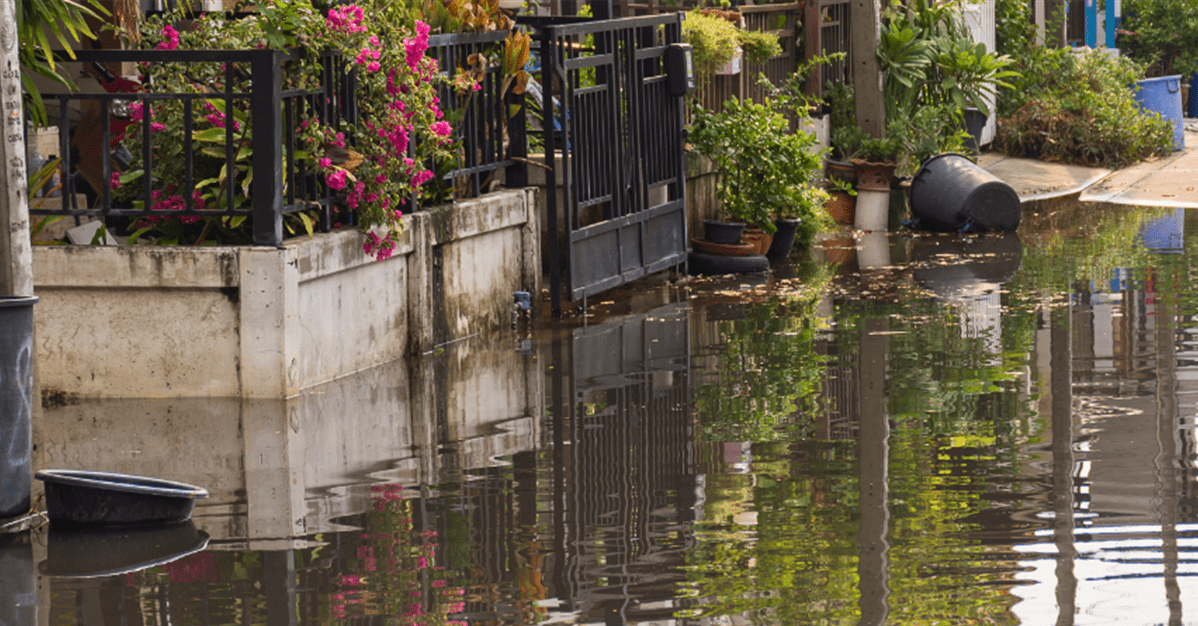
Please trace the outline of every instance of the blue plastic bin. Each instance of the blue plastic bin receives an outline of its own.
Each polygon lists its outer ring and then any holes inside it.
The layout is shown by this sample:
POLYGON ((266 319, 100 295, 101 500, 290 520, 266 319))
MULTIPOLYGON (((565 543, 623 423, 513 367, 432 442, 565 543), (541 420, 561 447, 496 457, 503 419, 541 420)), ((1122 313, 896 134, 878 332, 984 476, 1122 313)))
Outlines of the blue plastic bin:
POLYGON ((1173 124, 1174 130, 1174 150, 1184 149, 1184 138, 1183 117, 1181 107, 1181 75, 1176 75, 1137 80, 1136 99, 1145 110, 1156 112, 1173 124))

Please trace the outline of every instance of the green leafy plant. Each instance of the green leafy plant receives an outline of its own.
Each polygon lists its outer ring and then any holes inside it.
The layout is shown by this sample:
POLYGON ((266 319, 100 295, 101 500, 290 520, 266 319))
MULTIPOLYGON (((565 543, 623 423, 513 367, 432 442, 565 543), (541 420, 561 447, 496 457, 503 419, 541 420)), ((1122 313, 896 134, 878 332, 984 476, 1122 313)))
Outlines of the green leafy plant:
POLYGON ((77 86, 64 71, 61 63, 55 60, 54 43, 58 44, 69 58, 74 59, 73 46, 85 39, 91 40, 96 38, 85 20, 89 17, 98 19, 111 14, 99 0, 24 0, 15 3, 19 46, 18 56, 21 67, 24 108, 28 117, 38 126, 44 126, 47 122, 46 112, 39 88, 33 79, 33 75, 42 76, 72 92, 77 86))
POLYGON ((1019 58, 1021 76, 1015 83, 1016 88, 1000 102, 1001 117, 995 142, 997 148, 1010 154, 1036 156, 1045 160, 1109 167, 1121 167, 1172 149, 1173 124, 1156 114, 1145 112, 1136 102, 1130 86, 1143 77, 1144 68, 1127 58, 1113 58, 1101 52, 1080 53, 1031 45, 1019 58))
POLYGON ((774 57, 783 54, 779 38, 774 34, 769 32, 738 29, 738 40, 747 58, 757 63, 763 63, 774 57))
POLYGON ((720 16, 698 11, 686 12, 682 25, 683 39, 692 46, 696 73, 701 80, 709 80, 718 68, 727 63, 736 55, 740 42, 739 30, 735 24, 720 16))
POLYGON ((822 208, 828 196, 823 187, 822 162, 826 149, 820 149, 814 135, 801 131, 791 133, 783 112, 771 106, 733 98, 725 102, 723 111, 715 113, 697 106, 693 108, 693 123, 688 137, 694 149, 712 159, 720 175, 717 190, 724 212, 734 220, 744 222, 771 233, 775 231, 773 219, 801 219, 800 241, 805 243, 829 220, 822 208))
POLYGON ((1161 76, 1179 74, 1187 77, 1198 70, 1198 4, 1173 0, 1126 0, 1123 4, 1123 19, 1120 25, 1119 49, 1126 55, 1146 66, 1148 76, 1161 76))
POLYGON ((887 120, 913 115, 918 106, 952 104, 960 108, 972 107, 990 115, 987 99, 996 96, 998 88, 1012 88, 1008 80, 1018 75, 1010 68, 1014 61, 1011 57, 987 51, 985 45, 971 42, 960 16, 963 0, 948 0, 942 3, 931 0, 909 0, 905 3, 894 0, 886 10, 877 57, 882 67, 887 120))

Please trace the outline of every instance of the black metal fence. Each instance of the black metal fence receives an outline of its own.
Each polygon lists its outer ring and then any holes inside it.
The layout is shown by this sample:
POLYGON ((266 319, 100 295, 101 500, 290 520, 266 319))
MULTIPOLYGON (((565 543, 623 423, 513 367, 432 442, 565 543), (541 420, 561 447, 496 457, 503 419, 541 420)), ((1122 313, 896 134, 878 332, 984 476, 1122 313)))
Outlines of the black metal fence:
MULTIPOLYGON (((312 116, 336 133, 358 123, 358 97, 354 72, 335 53, 321 56, 319 84, 306 88, 287 88, 289 69, 302 58, 298 50, 88 50, 75 53, 84 66, 102 68, 114 64, 180 64, 193 67, 220 64, 225 80, 192 92, 167 92, 145 89, 111 75, 114 85, 125 85, 110 92, 44 94, 51 111, 50 125, 58 127, 58 154, 62 159, 62 204, 47 207, 35 199, 29 211, 33 216, 60 215, 75 219, 100 218, 109 226, 160 217, 230 217, 251 219, 253 245, 280 245, 284 237, 283 216, 302 211, 319 210, 318 228, 328 232, 336 223, 353 224, 352 214, 336 215, 340 193, 330 188, 303 149, 296 124, 312 116), (232 123, 226 124, 222 142, 203 122, 203 107, 215 101, 222 114, 237 110, 254 132, 244 133, 232 123), (145 173, 136 198, 116 193, 117 179, 133 160, 145 173), (222 179, 219 200, 201 206, 190 190, 209 178, 215 166, 222 179), (168 133, 170 141, 177 142, 181 163, 168 163, 153 148, 157 133, 168 133), (154 118, 167 105, 181 112, 182 127, 160 128, 154 118), (124 129, 140 132, 139 154, 125 154, 124 129), (219 144, 224 159, 200 168, 201 162, 219 144), (165 181, 160 175, 167 165, 182 169, 177 181, 165 181), (178 197, 174 203, 161 202, 167 194, 178 197), (131 126, 130 111, 142 119, 131 126)), ((460 93, 448 84, 440 86, 442 109, 462 112, 454 130, 461 147, 462 161, 454 170, 439 173, 446 181, 442 194, 469 197, 485 192, 496 173, 517 163, 507 155, 509 123, 523 129, 523 113, 509 119, 499 68, 489 67, 478 91, 460 93)), ((438 35, 430 37, 428 54, 438 60, 442 75, 451 80, 470 56, 503 41, 507 31, 475 34, 438 35)), ((518 132, 517 153, 523 154, 523 132, 518 132)))
POLYGON ((555 234, 545 250, 551 275, 552 308, 556 315, 560 310, 559 296, 563 290, 571 300, 580 299, 640 277, 684 263, 687 255, 685 208, 684 121, 682 97, 669 92, 664 57, 667 46, 681 42, 681 22, 678 14, 591 21, 552 19, 521 20, 534 27, 533 41, 539 44, 541 95, 545 179, 561 186, 561 207, 556 193, 546 193, 548 232, 555 234))

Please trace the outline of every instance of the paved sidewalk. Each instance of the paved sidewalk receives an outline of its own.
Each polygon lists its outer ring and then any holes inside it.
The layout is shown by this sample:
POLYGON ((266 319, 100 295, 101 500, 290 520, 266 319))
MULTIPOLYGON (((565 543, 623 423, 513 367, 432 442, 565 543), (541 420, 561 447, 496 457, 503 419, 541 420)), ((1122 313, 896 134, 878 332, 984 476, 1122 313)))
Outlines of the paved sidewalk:
POLYGON ((1159 207, 1198 207, 1198 120, 1186 119, 1185 148, 1169 155, 1118 170, 1057 164, 1030 159, 1011 158, 1001 154, 985 153, 979 159, 979 165, 1011 185, 1023 201, 1042 199, 1080 193, 1080 201, 1159 207))

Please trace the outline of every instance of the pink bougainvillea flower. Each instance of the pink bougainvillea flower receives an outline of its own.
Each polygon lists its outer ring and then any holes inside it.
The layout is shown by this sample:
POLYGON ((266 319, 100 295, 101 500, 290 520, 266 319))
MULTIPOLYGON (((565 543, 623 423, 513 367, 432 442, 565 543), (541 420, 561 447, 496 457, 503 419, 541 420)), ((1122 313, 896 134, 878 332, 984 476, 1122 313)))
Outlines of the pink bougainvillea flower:
POLYGON ((448 137, 452 131, 452 129, 449 123, 444 121, 439 121, 434 123, 430 126, 430 130, 439 137, 448 137))
POLYGON ((157 44, 157 49, 164 50, 176 50, 179 46, 179 34, 171 25, 167 24, 159 31, 159 35, 164 39, 157 44))
POLYGON ((416 23, 416 37, 411 39, 405 39, 404 45, 405 49, 405 61, 410 70, 416 71, 420 60, 424 58, 424 54, 428 48, 428 37, 430 29, 429 25, 419 20, 416 23))
POLYGON ((333 189, 338 191, 344 189, 347 183, 347 173, 343 170, 339 169, 326 175, 326 183, 333 189))

